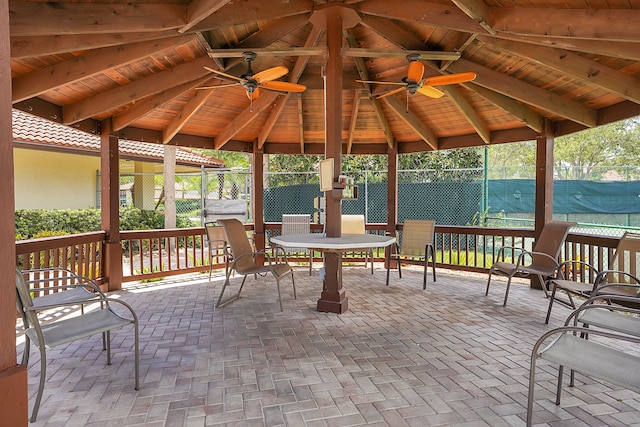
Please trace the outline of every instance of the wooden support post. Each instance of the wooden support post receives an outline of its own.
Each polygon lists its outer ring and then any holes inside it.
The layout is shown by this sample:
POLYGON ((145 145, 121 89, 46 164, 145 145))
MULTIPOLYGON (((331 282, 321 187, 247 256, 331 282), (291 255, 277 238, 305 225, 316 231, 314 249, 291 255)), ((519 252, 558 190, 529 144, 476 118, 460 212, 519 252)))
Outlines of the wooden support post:
MULTIPOLYGON (((393 147, 388 148, 387 161, 387 169, 388 173, 387 178, 387 192, 388 196, 387 213, 387 228, 386 232, 391 235, 395 235, 396 233, 398 220, 398 160, 397 143, 394 141, 393 147)), ((385 254, 394 248, 390 246, 385 249, 385 254)), ((394 265, 389 266, 394 268, 394 265)), ((385 262, 387 258, 385 255, 385 262)))
POLYGON ((123 272, 122 263, 122 249, 119 230, 119 160, 118 137, 112 134, 111 119, 102 122, 101 143, 101 215, 102 229, 106 231, 106 237, 102 261, 104 265, 103 270, 108 290, 112 291, 121 289, 123 272))
POLYGON ((258 141, 254 141, 254 145, 252 159, 252 173, 253 177, 252 184, 252 197, 253 203, 252 210, 252 214, 254 225, 254 237, 257 250, 264 250, 266 244, 264 222, 264 182, 263 178, 264 172, 264 151, 262 147, 259 147, 258 141))
POLYGON ((16 253, 15 248, 15 212, 12 118, 12 101, 10 40, 9 9, 8 0, 0 0, 0 201, 0 279, 0 424, 10 426, 26 426, 28 422, 27 370, 25 366, 17 365, 16 356, 16 301, 15 278, 16 253))
MULTIPOLYGON (((544 133, 536 138, 536 177, 535 210, 535 239, 538 239, 545 224, 553 219, 553 183, 554 161, 553 151, 554 149, 554 136, 549 121, 545 123, 544 133)), ((542 289, 543 284, 540 281, 538 277, 534 275, 531 280, 531 288, 542 289)))

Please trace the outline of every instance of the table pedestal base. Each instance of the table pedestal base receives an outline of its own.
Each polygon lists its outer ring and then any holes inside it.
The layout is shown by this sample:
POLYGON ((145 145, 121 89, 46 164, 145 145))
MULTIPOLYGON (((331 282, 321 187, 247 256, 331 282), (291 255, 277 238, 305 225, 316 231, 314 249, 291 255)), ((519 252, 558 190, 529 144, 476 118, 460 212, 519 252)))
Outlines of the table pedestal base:
POLYGON ((344 297, 341 301, 332 301, 320 299, 317 302, 317 311, 322 312, 327 312, 341 314, 348 310, 348 298, 344 297))

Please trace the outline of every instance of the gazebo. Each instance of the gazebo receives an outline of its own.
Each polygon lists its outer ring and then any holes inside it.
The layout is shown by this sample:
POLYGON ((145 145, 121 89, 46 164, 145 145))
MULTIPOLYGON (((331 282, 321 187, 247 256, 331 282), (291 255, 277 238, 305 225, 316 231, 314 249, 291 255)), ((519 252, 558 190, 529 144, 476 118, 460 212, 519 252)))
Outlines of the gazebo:
MULTIPOLYGON (((397 219, 397 158, 398 154, 532 140, 537 140, 536 231, 552 218, 553 137, 640 115, 640 8, 632 2, 617 0, 585 6, 583 1, 548 2, 468 0, 405 1, 396 3, 380 0, 326 1, 249 1, 49 2, 12 0, 0 2, 3 17, 0 23, 0 55, 3 59, 0 123, 3 144, 0 166, 4 207, 0 272, 5 279, 0 295, 3 316, 0 327, 0 413, 12 407, 16 426, 26 421, 26 369, 16 365, 12 278, 14 267, 13 181, 11 111, 12 107, 101 136, 103 229, 107 232, 105 277, 111 289, 119 288, 122 273, 118 218, 118 143, 120 139, 252 153, 253 176, 262 176, 264 154, 321 154, 334 159, 334 182, 340 173, 340 157, 344 154, 385 154, 388 159, 388 231, 395 231, 397 219)), ((340 312, 344 297, 337 271, 339 254, 327 257, 326 299, 340 312)), ((327 235, 340 236, 340 190, 327 197, 327 235)), ((262 182, 254 179, 254 212, 262 212, 262 182)), ((264 245, 264 224, 257 214, 254 226, 258 246, 264 245)))

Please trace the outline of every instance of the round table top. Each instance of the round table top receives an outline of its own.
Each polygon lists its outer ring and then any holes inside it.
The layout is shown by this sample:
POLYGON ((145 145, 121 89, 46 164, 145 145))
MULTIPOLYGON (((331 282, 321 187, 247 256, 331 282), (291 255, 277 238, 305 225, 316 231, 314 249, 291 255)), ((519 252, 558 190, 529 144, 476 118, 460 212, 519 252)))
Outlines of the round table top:
POLYGON ((393 244, 396 240, 394 236, 386 236, 370 234, 344 234, 340 237, 328 237, 321 233, 312 233, 308 234, 289 235, 273 237, 269 240, 273 244, 284 247, 296 247, 323 250, 339 250, 360 249, 380 247, 385 247, 393 244))

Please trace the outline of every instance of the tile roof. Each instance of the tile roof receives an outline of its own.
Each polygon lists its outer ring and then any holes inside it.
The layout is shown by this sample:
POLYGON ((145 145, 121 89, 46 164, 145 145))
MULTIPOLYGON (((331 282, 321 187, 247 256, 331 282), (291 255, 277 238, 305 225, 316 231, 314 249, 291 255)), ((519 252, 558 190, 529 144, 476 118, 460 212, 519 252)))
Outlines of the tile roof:
MULTIPOLYGON (((100 136, 94 135, 35 116, 26 113, 19 110, 13 109, 12 114, 12 126, 14 143, 36 146, 63 149, 74 151, 81 150, 100 153, 100 136)), ((119 147, 121 157, 139 160, 162 160, 164 153, 164 145, 127 140, 119 140, 119 147)), ((224 167, 225 165, 222 160, 206 155, 186 147, 177 147, 176 156, 177 164, 188 166, 224 167)))

